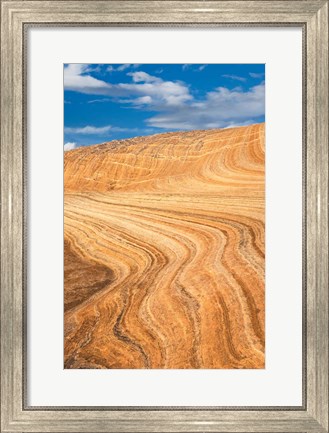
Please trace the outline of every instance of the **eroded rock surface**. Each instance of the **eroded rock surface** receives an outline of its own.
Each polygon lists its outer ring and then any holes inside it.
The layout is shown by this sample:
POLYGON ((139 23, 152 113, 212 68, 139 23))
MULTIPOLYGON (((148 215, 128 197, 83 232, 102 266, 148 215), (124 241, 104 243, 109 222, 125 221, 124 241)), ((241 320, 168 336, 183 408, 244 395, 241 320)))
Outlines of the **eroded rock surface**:
POLYGON ((264 241, 265 196, 264 123, 240 128, 160 134, 76 149, 65 153, 65 368, 264 368, 265 336, 264 241))

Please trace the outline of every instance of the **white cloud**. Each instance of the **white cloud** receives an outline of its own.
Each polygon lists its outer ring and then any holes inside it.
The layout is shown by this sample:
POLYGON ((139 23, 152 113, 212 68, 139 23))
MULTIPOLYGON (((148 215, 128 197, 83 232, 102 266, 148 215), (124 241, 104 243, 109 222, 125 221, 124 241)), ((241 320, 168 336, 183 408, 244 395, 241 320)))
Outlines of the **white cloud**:
POLYGON ((95 103, 101 103, 110 101, 110 99, 108 98, 103 98, 99 99, 96 99, 90 100, 87 102, 88 104, 95 103))
POLYGON ((150 105, 153 103, 153 99, 149 96, 142 96, 140 97, 135 99, 129 100, 123 100, 120 102, 127 103, 131 103, 136 106, 146 105, 150 105))
MULTIPOLYGON (((203 71, 208 65, 206 64, 204 64, 197 67, 195 67, 192 69, 195 73, 195 71, 199 72, 197 71, 203 71)), ((194 66, 196 65, 190 64, 183 64, 182 66, 182 70, 185 71, 188 69, 189 69, 194 66)))
POLYGON ((121 71, 123 71, 132 68, 137 68, 141 65, 139 64, 122 64, 121 66, 115 67, 111 65, 108 66, 107 69, 108 72, 121 71))
POLYGON ((226 126, 222 129, 227 129, 232 128, 246 126, 251 125, 257 123, 254 119, 251 119, 244 122, 239 122, 237 123, 231 122, 226 126))
POLYGON ((135 105, 147 103, 148 105, 152 104, 153 109, 160 110, 166 107, 183 105, 188 101, 194 99, 190 93, 188 88, 184 83, 169 81, 165 81, 158 77, 151 76, 144 72, 137 72, 132 74, 134 83, 130 84, 123 83, 117 85, 121 91, 125 91, 127 96, 130 95, 137 99, 127 99, 126 102, 135 104, 135 105))
POLYGON ((264 73, 249 73, 249 75, 251 78, 260 79, 264 77, 264 73))
POLYGON ((100 73, 102 70, 102 65, 98 64, 99 65, 95 66, 88 65, 87 71, 85 72, 95 72, 100 73))
POLYGON ((221 76, 224 78, 226 78, 237 81, 244 82, 246 81, 246 78, 244 77, 233 75, 225 74, 221 76))
POLYGON ((86 75, 89 71, 89 65, 85 64, 68 64, 64 69, 64 86, 66 90, 70 90, 88 94, 103 94, 111 88, 109 84, 101 80, 96 79, 90 75, 86 75))
POLYGON ((137 98, 146 97, 152 98, 152 103, 155 108, 158 106, 173 105, 179 105, 187 101, 192 99, 187 86, 183 83, 168 81, 163 81, 161 78, 149 76, 147 73, 143 78, 140 74, 134 77, 136 81, 132 84, 119 84, 118 87, 128 95, 134 96, 137 98))
POLYGON ((64 83, 65 89, 86 94, 103 95, 105 96, 126 98, 126 102, 123 98, 120 102, 133 103, 135 106, 142 105, 146 102, 149 106, 151 102, 154 108, 166 106, 177 106, 185 103, 185 102, 193 99, 186 84, 181 82, 165 81, 158 77, 152 76, 146 72, 140 71, 133 72, 126 74, 132 77, 132 83, 124 83, 112 84, 95 78, 88 74, 88 65, 76 64, 70 64, 64 68, 64 83), (146 96, 152 100, 142 99, 146 96))
POLYGON ((207 93, 206 97, 202 100, 189 103, 177 110, 168 110, 147 120, 147 125, 159 128, 174 129, 195 129, 218 128, 226 127, 232 124, 240 125, 253 119, 264 115, 265 111, 265 87, 263 83, 246 91, 238 88, 231 90, 221 87, 207 93))
POLYGON ((141 71, 137 71, 135 72, 131 72, 126 75, 133 77, 132 78, 135 83, 143 82, 150 83, 159 83, 163 80, 162 79, 151 75, 145 72, 141 71))
POLYGON ((67 134, 80 135, 102 135, 107 134, 110 132, 114 132, 133 131, 134 129, 123 128, 110 125, 99 127, 87 125, 88 126, 78 127, 65 127, 63 131, 67 134))
POLYGON ((141 65, 139 64, 123 64, 117 68, 117 71, 123 71, 127 69, 133 68, 137 68, 141 65))
POLYGON ((94 135, 101 135, 107 133, 111 130, 113 130, 113 126, 109 125, 103 127, 99 127, 91 126, 86 126, 73 128, 75 127, 65 127, 65 133, 73 134, 94 135))
POLYGON ((123 64, 116 68, 117 71, 123 71, 129 68, 130 68, 131 64, 123 64))
POLYGON ((67 151, 72 150, 78 147, 77 144, 78 143, 72 142, 68 142, 64 144, 64 151, 67 151))

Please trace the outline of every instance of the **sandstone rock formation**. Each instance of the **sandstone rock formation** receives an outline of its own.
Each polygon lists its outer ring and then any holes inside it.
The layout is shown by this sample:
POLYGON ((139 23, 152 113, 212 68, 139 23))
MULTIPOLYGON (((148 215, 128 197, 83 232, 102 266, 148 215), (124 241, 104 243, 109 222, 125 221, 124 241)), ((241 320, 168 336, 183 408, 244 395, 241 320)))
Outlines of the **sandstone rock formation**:
POLYGON ((264 238, 265 200, 264 124, 238 128, 161 134, 79 148, 65 153, 64 253, 65 257, 64 297, 65 303, 65 368, 226 368, 264 368, 265 340, 264 238))

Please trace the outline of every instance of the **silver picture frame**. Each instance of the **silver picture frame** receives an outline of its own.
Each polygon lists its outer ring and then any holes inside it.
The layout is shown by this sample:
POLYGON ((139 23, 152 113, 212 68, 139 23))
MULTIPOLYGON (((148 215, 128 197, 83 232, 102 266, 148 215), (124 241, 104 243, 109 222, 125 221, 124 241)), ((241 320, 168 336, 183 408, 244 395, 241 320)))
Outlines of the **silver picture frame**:
POLYGON ((22 1, 1 0, 1 6, 1 432, 246 432, 317 432, 328 432, 328 89, 328 0, 256 0, 210 1, 96 0, 44 0, 22 1), (27 265, 27 214, 27 107, 26 103, 27 81, 27 30, 32 27, 49 27, 82 26, 199 27, 219 26, 238 27, 301 27, 303 32, 303 286, 303 400, 301 407, 60 407, 29 407, 27 403, 26 341, 27 265))

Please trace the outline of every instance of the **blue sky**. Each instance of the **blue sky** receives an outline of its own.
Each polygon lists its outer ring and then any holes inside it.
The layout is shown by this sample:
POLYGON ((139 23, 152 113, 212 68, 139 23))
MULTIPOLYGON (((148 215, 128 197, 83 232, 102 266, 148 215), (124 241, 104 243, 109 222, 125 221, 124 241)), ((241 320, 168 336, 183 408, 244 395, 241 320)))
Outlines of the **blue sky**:
POLYGON ((114 140, 173 131, 200 129, 224 128, 263 122, 265 118, 265 64, 65 64, 64 69, 64 149, 68 150, 78 147, 114 140))

